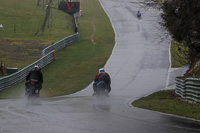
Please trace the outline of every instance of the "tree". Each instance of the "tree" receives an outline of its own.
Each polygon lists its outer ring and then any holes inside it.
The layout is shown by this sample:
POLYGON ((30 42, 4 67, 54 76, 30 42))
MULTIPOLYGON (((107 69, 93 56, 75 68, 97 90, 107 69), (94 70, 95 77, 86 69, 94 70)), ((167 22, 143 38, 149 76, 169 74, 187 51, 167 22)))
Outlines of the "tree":
MULTIPOLYGON (((186 59, 184 63, 189 65, 189 68, 184 75, 184 78, 196 76, 196 75, 200 70, 200 0, 171 0, 165 2, 162 7, 163 12, 161 16, 163 20, 162 25, 167 28, 169 32, 174 40, 179 42, 182 46, 183 47, 177 46, 179 47, 179 51, 184 54, 186 59)), ((179 61, 182 61, 181 57, 179 61)))

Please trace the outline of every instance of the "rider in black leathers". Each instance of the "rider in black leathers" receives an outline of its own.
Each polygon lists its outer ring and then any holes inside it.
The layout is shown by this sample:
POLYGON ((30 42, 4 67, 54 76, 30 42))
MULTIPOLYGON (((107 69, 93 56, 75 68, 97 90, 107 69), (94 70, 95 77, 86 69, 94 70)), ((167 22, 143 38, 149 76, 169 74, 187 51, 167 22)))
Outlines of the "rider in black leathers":
POLYGON ((42 88, 43 79, 43 75, 41 71, 41 69, 37 64, 34 68, 34 70, 30 71, 26 77, 26 91, 28 88, 31 80, 37 80, 37 88, 39 92, 42 88))

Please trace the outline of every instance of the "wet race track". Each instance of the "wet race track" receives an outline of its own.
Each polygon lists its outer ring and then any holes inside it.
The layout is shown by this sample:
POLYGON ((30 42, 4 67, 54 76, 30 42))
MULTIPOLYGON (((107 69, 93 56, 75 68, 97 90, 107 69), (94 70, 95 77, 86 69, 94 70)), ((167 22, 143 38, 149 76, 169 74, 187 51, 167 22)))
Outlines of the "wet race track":
POLYGON ((185 71, 180 69, 176 70, 170 69, 169 51, 170 43, 168 39, 163 40, 163 32, 158 23, 160 20, 158 10, 153 8, 146 8, 144 2, 133 0, 100 0, 101 3, 104 9, 110 18, 116 35, 116 42, 111 56, 105 65, 106 71, 110 74, 112 81, 111 85, 112 89, 110 97, 104 100, 98 100, 91 94, 93 93, 91 84, 82 91, 71 95, 52 98, 40 99, 33 104, 28 104, 25 99, 8 99, 0 101, 0 133, 194 133, 200 132, 200 123, 195 121, 164 114, 158 112, 154 112, 137 108, 131 106, 131 102, 134 100, 162 89, 169 85, 174 83, 174 77, 185 71), (142 14, 142 18, 138 19, 136 15, 138 10, 140 10, 142 14))

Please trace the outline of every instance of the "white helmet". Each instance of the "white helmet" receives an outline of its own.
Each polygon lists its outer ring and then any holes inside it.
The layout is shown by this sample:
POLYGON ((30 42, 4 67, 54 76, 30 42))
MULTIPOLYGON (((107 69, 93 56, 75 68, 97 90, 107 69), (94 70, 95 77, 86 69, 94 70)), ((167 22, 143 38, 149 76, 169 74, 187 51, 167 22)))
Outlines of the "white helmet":
POLYGON ((99 71, 100 72, 105 72, 105 69, 104 68, 100 68, 99 71))
POLYGON ((37 65, 34 66, 35 70, 39 70, 40 72, 41 68, 37 65))

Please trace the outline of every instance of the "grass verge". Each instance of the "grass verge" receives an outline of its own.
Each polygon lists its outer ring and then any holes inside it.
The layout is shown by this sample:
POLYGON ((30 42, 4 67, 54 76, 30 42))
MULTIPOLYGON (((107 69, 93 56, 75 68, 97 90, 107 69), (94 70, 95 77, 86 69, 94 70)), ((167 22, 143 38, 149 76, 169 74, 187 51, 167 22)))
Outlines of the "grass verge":
POLYGON ((133 106, 140 108, 152 110, 161 112, 171 114, 177 115, 185 117, 197 119, 199 120, 200 118, 200 104, 196 103, 190 103, 181 98, 179 97, 181 96, 176 95, 174 90, 163 90, 154 93, 150 95, 137 100, 132 103, 133 106))
POLYGON ((59 1, 53 0, 53 4, 51 5, 50 16, 46 24, 46 25, 45 29, 43 33, 41 32, 41 28, 43 24, 46 13, 46 6, 49 2, 49 0, 43 1, 42 0, 42 5, 41 7, 37 7, 37 0, 28 1, 26 0, 17 0, 19 1, 13 0, 0 0, 0 11, 1 13, 0 18, 0 22, 3 26, 3 28, 0 28, 0 39, 10 39, 15 40, 13 39, 22 40, 43 40, 51 42, 53 41, 57 41, 73 33, 73 23, 71 23, 72 19, 71 16, 67 15, 67 14, 56 9, 59 1))
POLYGON ((184 66, 184 62, 185 64, 187 61, 183 53, 180 52, 180 49, 183 49, 181 50, 185 49, 183 45, 181 47, 181 44, 177 44, 179 43, 173 40, 171 43, 171 50, 170 48, 171 54, 172 68, 178 68, 184 66))
POLYGON ((41 50, 54 42, 56 42, 63 38, 72 34, 74 34, 72 19, 73 17, 61 11, 56 9, 57 5, 58 5, 58 1, 54 0, 52 6, 51 4, 50 16, 47 21, 46 26, 44 32, 40 31, 43 24, 46 13, 46 4, 50 1, 42 1, 42 6, 37 8, 37 0, 32 1, 22 0, 17 1, 15 0, 0 0, 0 13, 1 11, 0 19, 0 24, 4 26, 0 28, 0 61, 2 61, 5 66, 13 67, 21 69, 30 64, 41 57, 41 50))
MULTIPOLYGON (((85 88, 88 84, 92 82, 93 78, 100 67, 103 67, 108 59, 112 51, 114 44, 114 32, 111 25, 110 21, 108 17, 102 8, 98 0, 86 0, 81 3, 82 16, 78 20, 79 30, 81 37, 80 42, 71 45, 58 52, 56 57, 57 57, 56 61, 52 63, 46 67, 42 70, 44 77, 44 81, 43 88, 41 91, 41 97, 47 97, 64 95, 73 93, 85 88)), ((24 96, 24 82, 7 89, 3 90, 0 94, 0 98, 18 98, 24 96)))

